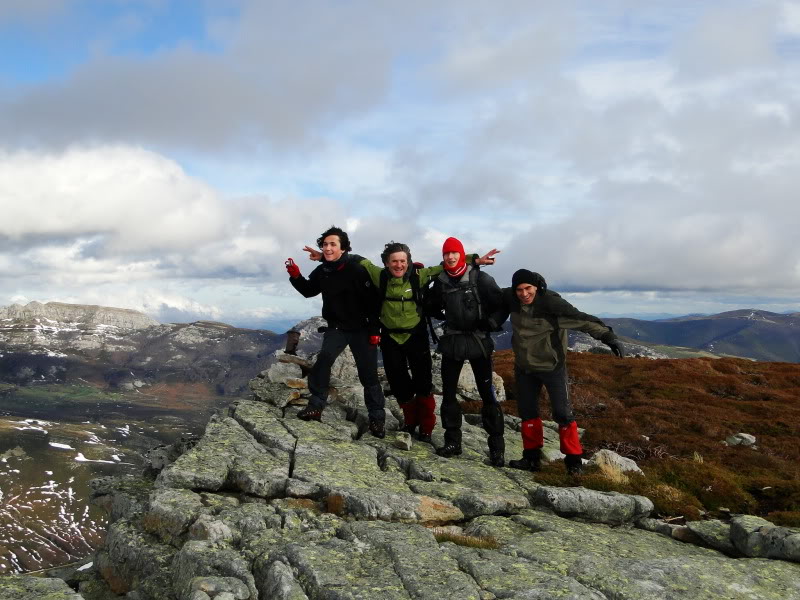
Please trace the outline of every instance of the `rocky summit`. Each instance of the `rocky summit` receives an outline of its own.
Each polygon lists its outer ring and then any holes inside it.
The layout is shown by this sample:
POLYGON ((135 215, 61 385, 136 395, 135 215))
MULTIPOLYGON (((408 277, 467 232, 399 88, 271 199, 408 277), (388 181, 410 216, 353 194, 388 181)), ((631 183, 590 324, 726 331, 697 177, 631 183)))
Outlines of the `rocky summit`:
MULTIPOLYGON (((447 460, 433 452, 444 441, 438 427, 432 445, 418 442, 399 430, 401 411, 389 396, 386 438, 372 438, 350 355, 344 354, 336 365, 331 402, 319 422, 304 422, 295 416, 307 397, 306 379, 311 361, 288 355, 251 382, 252 398, 239 400, 210 420, 204 435, 193 442, 152 452, 149 476, 95 481, 95 501, 107 509, 110 523, 106 539, 90 567, 66 577, 69 588, 56 581, 11 577, 0 581, 0 598, 42 598, 29 590, 48 590, 49 599, 220 600, 464 599, 485 600, 505 598, 614 600, 683 599, 800 600, 800 531, 777 526, 756 517, 734 516, 729 522, 709 521, 688 528, 652 519, 653 504, 645 497, 594 491, 580 487, 558 488, 539 485, 533 473, 488 465, 486 439, 477 415, 466 415, 463 456, 447 460)), ((506 458, 520 456, 519 419, 506 417, 506 458)), ((546 430, 546 459, 559 460, 557 434, 552 423, 546 430)), ((595 461, 614 460, 607 451, 595 461)))

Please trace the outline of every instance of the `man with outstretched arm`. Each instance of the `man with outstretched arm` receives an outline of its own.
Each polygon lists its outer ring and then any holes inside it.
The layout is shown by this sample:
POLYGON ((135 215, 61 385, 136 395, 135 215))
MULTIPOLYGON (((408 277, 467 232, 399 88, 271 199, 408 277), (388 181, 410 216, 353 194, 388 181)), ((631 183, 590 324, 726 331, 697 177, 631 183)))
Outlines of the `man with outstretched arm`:
POLYGON ((608 345, 617 356, 623 357, 625 353, 623 346, 611 329, 596 317, 579 311, 555 292, 548 289, 545 280, 540 274, 521 268, 512 275, 512 287, 503 289, 504 312, 492 317, 499 325, 510 314, 512 329, 512 344, 515 360, 515 375, 523 448, 523 458, 509 461, 509 467, 537 472, 541 465, 541 450, 544 440, 538 402, 542 386, 546 387, 551 402, 553 418, 559 426, 560 447, 569 474, 579 474, 582 470, 582 449, 568 394, 566 363, 568 329, 582 331, 608 345))
POLYGON ((327 402, 332 365, 345 348, 349 345, 354 357, 360 382, 364 388, 364 397, 369 417, 369 428, 372 435, 382 439, 385 435, 385 401, 377 374, 377 345, 379 341, 374 288, 367 272, 349 253, 351 249, 347 233, 337 227, 331 227, 318 238, 317 243, 322 255, 322 263, 313 270, 307 279, 300 274, 300 268, 289 258, 286 264, 292 286, 305 297, 312 297, 321 293, 323 298, 322 316, 327 321, 321 349, 308 377, 308 383, 311 397, 307 406, 298 413, 299 419, 320 421, 327 402))
POLYGON ((442 376, 443 396, 441 414, 445 445, 436 451, 439 456, 448 458, 462 454, 462 412, 456 396, 458 380, 465 361, 469 360, 483 405, 482 414, 483 426, 488 435, 489 463, 499 467, 504 465, 504 422, 503 415, 492 384, 492 354, 495 347, 489 333, 495 329, 487 317, 501 309, 501 291, 492 277, 465 261, 463 245, 458 239, 450 237, 443 244, 444 271, 437 277, 426 301, 426 310, 433 316, 444 320, 444 331, 437 350, 442 354, 442 376))
MULTIPOLYGON (((431 437, 436 421, 432 379, 432 364, 425 320, 421 318, 421 292, 431 280, 443 271, 441 264, 426 268, 412 262, 410 247, 405 244, 392 241, 386 244, 381 256, 383 267, 374 264, 367 259, 355 254, 351 255, 365 267, 378 291, 379 316, 381 328, 380 344, 386 375, 391 389, 403 412, 404 422, 403 430, 413 435, 419 427, 418 440, 431 444, 431 437)), ((477 264, 493 264, 497 250, 492 250, 484 256, 470 255, 468 260, 477 264)), ((305 246, 311 260, 320 260, 320 252, 309 246, 305 246)))

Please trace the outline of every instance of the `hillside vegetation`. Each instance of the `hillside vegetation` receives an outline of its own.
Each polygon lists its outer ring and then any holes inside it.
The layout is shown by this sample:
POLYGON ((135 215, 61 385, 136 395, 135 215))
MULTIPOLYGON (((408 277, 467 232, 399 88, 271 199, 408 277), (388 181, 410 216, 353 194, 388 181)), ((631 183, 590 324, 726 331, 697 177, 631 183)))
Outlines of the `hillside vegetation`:
MULTIPOLYGON (((727 512, 757 514, 783 525, 800 527, 800 364, 759 362, 732 358, 715 359, 707 358, 656 360, 640 358, 616 359, 612 356, 571 352, 568 357, 570 392, 579 426, 586 429, 583 439, 586 455, 605 447, 638 462, 645 476, 603 472, 589 467, 579 483, 590 488, 642 494, 652 499, 662 516, 694 520, 707 516, 724 516, 727 512), (728 446, 723 443, 727 437, 742 432, 756 436, 756 447, 728 446)), ((503 351, 496 354, 495 369, 504 379, 509 397, 505 411, 517 415, 512 351, 503 351)), ((575 485, 559 463, 552 463, 535 476, 538 481, 552 485, 575 485)), ((543 419, 551 416, 545 391, 541 403, 543 419)))

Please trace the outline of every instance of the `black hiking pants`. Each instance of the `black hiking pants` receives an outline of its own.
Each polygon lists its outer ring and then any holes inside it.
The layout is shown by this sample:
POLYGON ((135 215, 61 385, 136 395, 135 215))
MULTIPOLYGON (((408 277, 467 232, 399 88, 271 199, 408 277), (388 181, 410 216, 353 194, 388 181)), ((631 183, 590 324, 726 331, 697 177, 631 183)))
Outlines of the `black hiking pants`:
POLYGON ((569 425, 574 419, 571 404, 568 393, 566 367, 562 366, 552 371, 536 372, 527 372, 515 366, 515 376, 517 391, 517 400, 519 415, 522 421, 539 418, 539 399, 542 387, 546 387, 550 400, 553 420, 561 426, 569 425))
POLYGON ((385 401, 377 373, 377 347, 369 344, 367 329, 349 330, 329 329, 324 332, 322 347, 309 374, 308 383, 311 396, 309 406, 318 409, 323 409, 327 403, 332 366, 339 355, 349 346, 354 357, 359 379, 364 389, 365 404, 370 418, 381 421, 385 419, 385 401))
MULTIPOLYGON (((492 383, 492 362, 491 357, 480 357, 469 360, 474 374, 479 394, 483 403, 481 414, 483 423, 483 427, 489 436, 488 443, 490 450, 502 450, 504 446, 504 440, 503 436, 504 424, 503 414, 496 397, 492 383)), ((445 444, 461 444, 462 411, 456 396, 459 377, 465 361, 453 359, 442 355, 442 376, 443 398, 441 409, 441 419, 445 434, 445 444)))
POLYGON ((381 340, 381 348, 384 366, 389 385, 398 403, 403 404, 410 402, 417 396, 429 396, 432 391, 432 362, 427 332, 423 322, 411 332, 411 336, 405 343, 400 344, 392 338, 390 333, 383 333, 381 340))

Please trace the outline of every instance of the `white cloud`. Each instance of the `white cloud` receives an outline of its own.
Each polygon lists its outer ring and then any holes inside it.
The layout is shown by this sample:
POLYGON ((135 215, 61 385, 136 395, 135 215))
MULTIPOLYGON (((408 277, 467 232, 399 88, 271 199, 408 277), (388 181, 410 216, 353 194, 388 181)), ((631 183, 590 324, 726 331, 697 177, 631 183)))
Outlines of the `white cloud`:
POLYGON ((0 92, 0 209, 0 282, 13 293, 33 297, 36 289, 128 285, 169 290, 202 306, 171 308, 210 315, 213 307, 254 318, 316 310, 319 302, 300 299, 286 283, 282 260, 293 255, 307 274, 312 268, 300 251, 332 223, 349 228, 355 251, 376 260, 389 239, 409 243, 416 259, 437 263, 443 239, 454 234, 471 250, 504 249, 494 273, 501 284, 520 266, 535 268, 567 290, 661 290, 651 302, 677 301, 671 293, 762 294, 765 288, 787 296, 800 292, 794 226, 800 219, 796 196, 800 150, 800 73, 795 48, 797 3, 679 2, 642 7, 633 2, 506 3, 502 12, 482 2, 401 3, 379 6, 361 1, 335 6, 322 2, 298 6, 244 1, 241 14, 210 23, 217 48, 211 53, 189 43, 135 56, 100 51, 61 78, 0 92))

